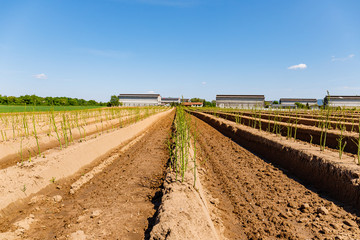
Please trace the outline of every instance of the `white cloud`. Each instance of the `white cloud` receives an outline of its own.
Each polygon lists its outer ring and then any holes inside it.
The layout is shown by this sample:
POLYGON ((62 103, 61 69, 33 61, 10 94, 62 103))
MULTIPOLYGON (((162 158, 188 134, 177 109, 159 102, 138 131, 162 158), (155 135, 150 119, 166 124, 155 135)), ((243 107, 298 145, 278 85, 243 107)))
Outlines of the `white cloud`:
POLYGON ((330 61, 346 61, 351 59, 355 57, 355 54, 351 54, 346 57, 341 58, 337 58, 334 56, 332 56, 332 60, 330 61))
POLYGON ((156 93, 152 90, 149 91, 147 91, 147 93, 152 94, 156 93))
POLYGON ((36 78, 39 79, 48 79, 48 76, 46 74, 42 73, 38 74, 36 74, 32 76, 36 78))
POLYGON ((203 85, 206 85, 208 83, 204 81, 200 83, 203 85))
POLYGON ((306 69, 307 67, 307 65, 302 63, 301 64, 295 65, 289 67, 287 68, 291 70, 306 69))

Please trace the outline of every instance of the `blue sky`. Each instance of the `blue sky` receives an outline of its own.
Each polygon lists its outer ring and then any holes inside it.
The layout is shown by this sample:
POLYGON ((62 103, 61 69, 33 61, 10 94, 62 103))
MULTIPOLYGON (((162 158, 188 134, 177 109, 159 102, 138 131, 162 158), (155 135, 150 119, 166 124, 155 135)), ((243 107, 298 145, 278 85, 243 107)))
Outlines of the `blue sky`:
POLYGON ((360 1, 354 0, 202 0, 1 0, 0 8, 0 94, 10 96, 33 94, 41 96, 65 96, 108 101, 111 95, 122 93, 159 93, 164 97, 175 96, 198 97, 214 100, 216 94, 263 94, 269 100, 285 97, 300 97, 323 98, 328 89, 332 95, 360 95, 360 1))

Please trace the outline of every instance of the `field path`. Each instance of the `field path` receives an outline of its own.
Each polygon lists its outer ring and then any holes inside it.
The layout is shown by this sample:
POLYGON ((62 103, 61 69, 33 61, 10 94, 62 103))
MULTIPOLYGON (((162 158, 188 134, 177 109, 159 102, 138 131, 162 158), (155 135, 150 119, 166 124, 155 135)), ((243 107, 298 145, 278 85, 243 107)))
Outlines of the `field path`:
POLYGON ((34 220, 30 228, 21 237, 25 239, 143 239, 150 230, 146 231, 150 225, 155 212, 154 204, 159 197, 158 192, 162 185, 169 155, 166 143, 170 133, 174 112, 173 112, 155 123, 140 140, 133 145, 126 151, 120 154, 120 158, 115 161, 81 188, 73 195, 69 195, 69 188, 65 186, 63 191, 58 189, 52 193, 62 195, 62 200, 57 202, 47 198, 41 199, 32 206, 34 220))
POLYGON ((196 120, 200 156, 203 161, 202 166, 204 170, 201 175, 201 181, 203 185, 214 199, 213 203, 216 207, 214 213, 220 217, 224 230, 224 235, 229 239, 360 239, 360 232, 358 224, 360 220, 356 215, 351 213, 351 209, 345 210, 340 204, 326 199, 310 188, 287 174, 282 170, 260 158, 240 146, 204 122, 192 116, 193 125, 196 120))

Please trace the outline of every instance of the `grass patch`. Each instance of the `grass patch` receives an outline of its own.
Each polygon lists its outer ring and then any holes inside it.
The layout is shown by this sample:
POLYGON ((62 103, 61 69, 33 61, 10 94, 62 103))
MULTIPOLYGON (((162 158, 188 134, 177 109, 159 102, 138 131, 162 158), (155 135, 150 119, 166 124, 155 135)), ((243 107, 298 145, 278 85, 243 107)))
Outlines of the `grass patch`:
POLYGON ((39 112, 46 112, 54 110, 55 111, 65 111, 82 110, 87 109, 102 108, 105 106, 29 106, 11 105, 0 105, 0 113, 5 113, 24 112, 34 112, 32 111, 39 112))

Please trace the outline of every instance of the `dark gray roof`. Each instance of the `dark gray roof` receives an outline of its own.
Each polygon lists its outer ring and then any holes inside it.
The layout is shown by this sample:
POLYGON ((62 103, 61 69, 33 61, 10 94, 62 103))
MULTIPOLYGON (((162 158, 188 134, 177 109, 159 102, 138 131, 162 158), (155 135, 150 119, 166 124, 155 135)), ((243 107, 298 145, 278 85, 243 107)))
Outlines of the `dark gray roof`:
POLYGON ((280 102, 284 101, 297 102, 297 101, 300 102, 317 102, 317 99, 307 98, 282 98, 281 97, 280 102))
POLYGON ((351 99, 356 100, 360 100, 360 96, 333 96, 329 95, 331 96, 326 96, 326 98, 335 99, 340 99, 353 100, 351 99))
POLYGON ((171 97, 167 98, 162 98, 162 100, 167 101, 176 100, 177 101, 181 98, 174 98, 171 97))
POLYGON ((219 98, 234 98, 245 99, 252 98, 257 99, 262 98, 260 99, 265 99, 265 96, 263 95, 216 95, 217 100, 219 98))
POLYGON ((160 94, 119 94, 119 97, 156 97, 160 96, 160 94))

